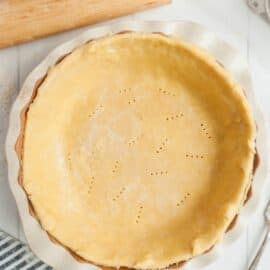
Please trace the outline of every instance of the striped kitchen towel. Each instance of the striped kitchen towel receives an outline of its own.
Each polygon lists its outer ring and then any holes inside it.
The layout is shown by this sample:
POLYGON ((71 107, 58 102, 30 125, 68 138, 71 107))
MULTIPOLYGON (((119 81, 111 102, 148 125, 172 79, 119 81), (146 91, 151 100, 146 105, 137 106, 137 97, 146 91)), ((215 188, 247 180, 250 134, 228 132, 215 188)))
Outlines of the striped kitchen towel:
POLYGON ((6 233, 0 230, 0 270, 52 270, 52 268, 41 261, 32 253, 29 247, 18 240, 12 237, 6 233))

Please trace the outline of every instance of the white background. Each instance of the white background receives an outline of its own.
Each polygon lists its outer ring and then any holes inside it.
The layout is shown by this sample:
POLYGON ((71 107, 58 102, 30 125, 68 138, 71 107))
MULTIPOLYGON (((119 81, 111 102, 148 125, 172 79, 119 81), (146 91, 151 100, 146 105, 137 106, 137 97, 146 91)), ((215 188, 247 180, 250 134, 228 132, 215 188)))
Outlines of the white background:
MULTIPOLYGON (((170 5, 126 17, 121 19, 158 20, 188 20, 200 23, 239 50, 249 62, 256 96, 268 122, 270 114, 270 26, 250 11, 244 0, 175 0, 170 5)), ((74 37, 84 30, 91 27, 86 28, 57 35, 44 39, 14 47, 0 50, 0 228, 13 235, 25 241, 14 201, 8 186, 6 164, 4 150, 4 143, 7 127, 7 118, 10 105, 15 97, 28 73, 56 46, 74 37)), ((270 184, 268 180, 261 197, 261 206, 249 223, 248 229, 244 232, 238 241, 232 244, 230 250, 225 250, 222 256, 214 263, 203 270, 247 270, 247 266, 254 253, 257 244, 263 231, 263 210, 270 195, 270 184)), ((270 270, 270 244, 263 257, 258 270, 270 270)))

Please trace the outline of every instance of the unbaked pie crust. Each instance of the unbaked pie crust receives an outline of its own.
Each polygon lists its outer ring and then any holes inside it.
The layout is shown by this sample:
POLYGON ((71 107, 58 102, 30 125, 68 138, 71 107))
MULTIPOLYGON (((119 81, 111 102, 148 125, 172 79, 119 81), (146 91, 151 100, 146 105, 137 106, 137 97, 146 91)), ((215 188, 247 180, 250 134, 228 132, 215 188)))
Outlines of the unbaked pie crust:
POLYGON ((207 251, 221 239, 244 202, 251 182, 255 148, 255 127, 251 112, 241 88, 215 60, 205 52, 178 39, 157 34, 125 33, 94 40, 77 49, 49 70, 47 76, 38 88, 37 94, 27 108, 25 123, 23 128, 21 181, 35 214, 41 225, 53 238, 84 260, 103 266, 145 269, 160 269, 191 258, 207 251))

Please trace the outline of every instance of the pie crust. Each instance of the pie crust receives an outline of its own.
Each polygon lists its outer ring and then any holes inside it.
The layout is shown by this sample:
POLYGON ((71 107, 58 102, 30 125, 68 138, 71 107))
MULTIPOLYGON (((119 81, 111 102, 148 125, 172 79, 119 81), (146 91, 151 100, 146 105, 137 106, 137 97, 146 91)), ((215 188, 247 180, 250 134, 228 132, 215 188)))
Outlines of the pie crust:
POLYGON ((255 148, 255 126, 251 112, 241 88, 224 69, 207 53, 178 39, 158 34, 124 33, 91 41, 65 57, 49 70, 25 112, 25 122, 23 130, 21 182, 31 204, 33 212, 43 228, 50 236, 84 260, 103 266, 145 269, 159 269, 190 259, 207 251, 220 240, 244 203, 251 183, 255 148))

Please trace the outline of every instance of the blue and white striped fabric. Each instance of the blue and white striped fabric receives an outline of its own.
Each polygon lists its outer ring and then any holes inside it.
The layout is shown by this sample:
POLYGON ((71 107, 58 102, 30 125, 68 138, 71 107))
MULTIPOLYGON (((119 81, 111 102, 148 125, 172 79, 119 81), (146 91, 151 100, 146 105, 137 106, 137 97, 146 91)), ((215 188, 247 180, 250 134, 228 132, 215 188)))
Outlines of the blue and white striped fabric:
POLYGON ((0 270, 52 270, 52 268, 41 261, 32 253, 28 246, 4 232, 0 230, 0 270))

